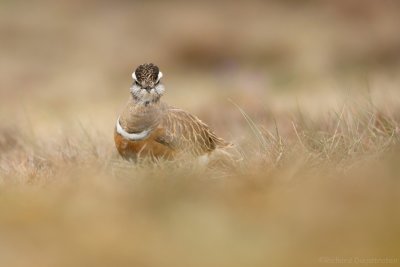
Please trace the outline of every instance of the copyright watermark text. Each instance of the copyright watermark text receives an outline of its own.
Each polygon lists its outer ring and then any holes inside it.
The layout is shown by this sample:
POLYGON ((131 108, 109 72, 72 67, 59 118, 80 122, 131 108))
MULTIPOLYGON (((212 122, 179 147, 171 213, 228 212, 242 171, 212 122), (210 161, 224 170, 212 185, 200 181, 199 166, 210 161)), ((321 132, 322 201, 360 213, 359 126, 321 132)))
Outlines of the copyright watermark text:
POLYGON ((332 264, 395 264, 400 262, 399 258, 387 257, 333 257, 326 256, 322 257, 319 257, 318 261, 321 263, 332 264))

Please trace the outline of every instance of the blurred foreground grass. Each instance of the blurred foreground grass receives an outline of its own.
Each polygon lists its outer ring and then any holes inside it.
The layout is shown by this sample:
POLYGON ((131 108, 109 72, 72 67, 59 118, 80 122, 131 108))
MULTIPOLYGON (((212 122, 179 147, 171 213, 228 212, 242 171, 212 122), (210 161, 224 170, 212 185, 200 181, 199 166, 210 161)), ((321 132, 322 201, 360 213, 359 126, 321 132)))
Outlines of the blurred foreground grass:
POLYGON ((189 159, 170 162, 161 161, 155 164, 144 160, 136 164, 122 160, 115 153, 110 140, 81 127, 71 134, 55 137, 51 140, 38 138, 32 139, 29 133, 17 128, 2 129, 0 133, 0 237, 0 261, 2 266, 272 266, 312 266, 324 264, 325 257, 398 258, 400 214, 399 205, 400 191, 399 182, 400 142, 399 113, 388 114, 369 104, 357 107, 345 105, 335 113, 313 120, 296 110, 290 124, 291 130, 284 134, 279 132, 279 121, 275 129, 267 129, 247 116, 249 132, 235 147, 235 157, 216 158, 207 167, 189 159))

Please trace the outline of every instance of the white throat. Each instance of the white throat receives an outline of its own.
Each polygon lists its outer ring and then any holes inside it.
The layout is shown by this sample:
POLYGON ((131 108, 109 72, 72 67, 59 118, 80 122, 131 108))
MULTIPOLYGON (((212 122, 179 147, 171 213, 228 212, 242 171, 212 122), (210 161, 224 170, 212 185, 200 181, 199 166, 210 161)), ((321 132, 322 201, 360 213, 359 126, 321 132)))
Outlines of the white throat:
POLYGON ((119 134, 126 139, 132 141, 138 141, 143 140, 147 138, 151 130, 149 129, 143 130, 142 132, 136 133, 129 133, 123 129, 121 125, 120 124, 119 117, 116 124, 116 129, 119 134))

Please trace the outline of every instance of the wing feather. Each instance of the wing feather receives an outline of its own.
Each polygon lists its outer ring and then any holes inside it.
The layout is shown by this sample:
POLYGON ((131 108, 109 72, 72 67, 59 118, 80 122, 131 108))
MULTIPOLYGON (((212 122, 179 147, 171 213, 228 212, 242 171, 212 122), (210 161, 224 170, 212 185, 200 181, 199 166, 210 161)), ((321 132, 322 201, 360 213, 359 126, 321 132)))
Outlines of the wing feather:
POLYGON ((230 145, 222 139, 217 137, 215 133, 204 123, 196 117, 180 109, 171 108, 166 110, 165 115, 164 115, 160 126, 163 130, 163 134, 158 137, 157 141, 174 149, 187 151, 197 155, 203 154, 211 151, 218 147, 224 147, 230 145))

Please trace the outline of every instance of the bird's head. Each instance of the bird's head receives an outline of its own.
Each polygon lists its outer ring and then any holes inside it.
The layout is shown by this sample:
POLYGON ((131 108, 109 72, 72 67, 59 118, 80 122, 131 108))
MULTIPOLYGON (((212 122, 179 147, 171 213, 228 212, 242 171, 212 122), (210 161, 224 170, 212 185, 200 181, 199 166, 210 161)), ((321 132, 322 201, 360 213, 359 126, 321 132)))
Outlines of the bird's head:
POLYGON ((145 104, 148 104, 152 102, 157 102, 163 94, 165 90, 164 86, 161 83, 161 79, 163 75, 159 70, 157 66, 151 63, 149 64, 143 64, 137 67, 135 71, 132 73, 133 83, 130 89, 133 96, 136 100, 145 104))

